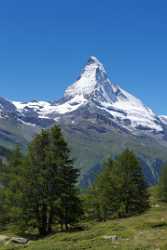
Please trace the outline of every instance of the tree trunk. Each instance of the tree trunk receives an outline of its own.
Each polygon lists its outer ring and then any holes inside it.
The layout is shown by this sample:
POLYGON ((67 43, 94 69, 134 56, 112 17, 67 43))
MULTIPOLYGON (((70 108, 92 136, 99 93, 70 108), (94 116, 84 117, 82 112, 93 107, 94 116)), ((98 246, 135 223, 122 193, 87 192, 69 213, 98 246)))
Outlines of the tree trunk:
POLYGON ((50 234, 52 233, 52 228, 53 216, 53 212, 51 208, 50 210, 47 217, 47 233, 50 234))
POLYGON ((65 223, 65 231, 67 232, 69 229, 68 225, 69 224, 65 223))
POLYGON ((47 205, 45 204, 43 204, 41 210, 41 222, 39 226, 39 232, 41 236, 46 236, 48 234, 47 229, 47 205))
POLYGON ((63 232, 64 231, 63 224, 64 223, 60 223, 61 231, 63 232))

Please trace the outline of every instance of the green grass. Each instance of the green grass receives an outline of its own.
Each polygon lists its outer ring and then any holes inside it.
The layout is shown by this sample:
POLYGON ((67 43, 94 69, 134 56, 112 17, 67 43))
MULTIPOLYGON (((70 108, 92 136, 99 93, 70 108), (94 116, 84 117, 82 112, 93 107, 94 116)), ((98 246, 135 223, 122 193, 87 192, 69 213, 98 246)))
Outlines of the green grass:
POLYGON ((132 217, 131 218, 110 220, 106 222, 96 223, 98 222, 93 222, 85 223, 85 230, 79 232, 63 233, 58 233, 49 237, 42 239, 30 242, 28 246, 24 247, 20 247, 11 245, 5 247, 1 247, 0 250, 12 250, 17 249, 22 250, 26 248, 28 250, 95 250, 110 250, 114 249, 121 250, 167 250, 167 204, 162 203, 158 202, 155 195, 151 197, 152 207, 145 213, 141 215, 132 217), (103 236, 110 236, 115 234, 119 239, 115 241, 103 239, 103 236))

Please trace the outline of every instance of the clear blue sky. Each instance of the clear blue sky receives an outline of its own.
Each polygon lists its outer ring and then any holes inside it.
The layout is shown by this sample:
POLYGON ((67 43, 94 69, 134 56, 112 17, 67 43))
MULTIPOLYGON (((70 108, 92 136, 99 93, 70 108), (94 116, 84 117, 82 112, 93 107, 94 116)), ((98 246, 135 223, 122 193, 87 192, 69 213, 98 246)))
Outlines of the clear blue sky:
POLYGON ((91 55, 95 55, 103 62, 113 82, 118 83, 124 88, 139 97, 156 112, 162 114, 167 114, 167 1, 162 0, 83 0, 5 0, 0 2, 0 95, 15 100, 45 99, 54 100, 62 96, 65 88, 74 81, 79 74, 80 70, 87 59, 91 55))

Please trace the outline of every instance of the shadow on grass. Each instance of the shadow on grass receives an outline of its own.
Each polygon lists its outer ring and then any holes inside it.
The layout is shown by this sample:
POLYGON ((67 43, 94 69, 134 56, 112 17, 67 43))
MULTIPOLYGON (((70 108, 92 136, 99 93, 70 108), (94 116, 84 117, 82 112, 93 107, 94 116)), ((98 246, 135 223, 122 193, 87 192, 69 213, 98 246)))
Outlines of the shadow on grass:
POLYGON ((165 222, 159 222, 161 223, 156 223, 151 225, 152 228, 167 228, 167 223, 165 222))

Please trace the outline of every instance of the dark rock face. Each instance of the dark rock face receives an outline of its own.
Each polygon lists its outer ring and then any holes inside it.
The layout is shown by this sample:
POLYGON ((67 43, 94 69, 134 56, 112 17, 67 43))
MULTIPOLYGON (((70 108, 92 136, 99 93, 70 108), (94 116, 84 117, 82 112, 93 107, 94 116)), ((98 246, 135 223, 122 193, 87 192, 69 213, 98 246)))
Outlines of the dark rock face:
POLYGON ((2 97, 0 97, 0 106, 3 112, 6 113, 10 113, 8 114, 12 113, 10 114, 15 113, 16 113, 16 108, 11 102, 7 100, 2 97))
POLYGON ((54 120, 47 118, 49 119, 44 119, 37 117, 30 116, 30 117, 28 116, 24 116, 26 117, 20 117, 25 123, 34 124, 37 126, 41 127, 42 128, 47 128, 53 125, 55 122, 54 120))

